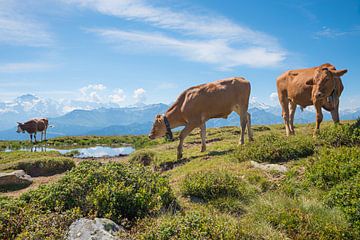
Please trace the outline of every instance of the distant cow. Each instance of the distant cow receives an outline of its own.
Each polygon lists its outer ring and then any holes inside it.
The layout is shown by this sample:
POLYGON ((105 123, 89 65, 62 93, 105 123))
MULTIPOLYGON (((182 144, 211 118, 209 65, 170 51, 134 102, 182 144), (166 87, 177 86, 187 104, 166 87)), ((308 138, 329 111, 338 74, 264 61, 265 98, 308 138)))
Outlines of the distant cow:
POLYGON ((35 142, 37 141, 36 138, 36 134, 37 132, 41 132, 41 142, 43 139, 43 134, 44 136, 44 140, 46 140, 46 134, 48 126, 48 119, 46 118, 39 118, 35 119, 32 119, 24 123, 22 123, 18 122, 17 132, 20 133, 20 132, 24 133, 25 131, 30 134, 30 139, 32 142, 33 133, 34 135, 35 142))
POLYGON ((321 108, 331 112, 332 118, 335 123, 339 123, 339 98, 344 88, 340 77, 345 74, 348 70, 337 70, 332 64, 327 63, 319 66, 305 69, 291 70, 284 73, 277 78, 277 88, 279 100, 282 107, 282 117, 283 115, 286 131, 286 135, 295 134, 293 123, 294 121, 294 116, 297 105, 299 105, 304 108, 310 105, 314 105, 316 110, 316 127, 314 134, 318 133, 323 117, 321 108))
POLYGON ((192 87, 186 90, 180 95, 176 101, 167 111, 164 115, 157 115, 150 134, 148 138, 153 139, 167 135, 172 140, 172 134, 171 129, 180 126, 185 126, 180 135, 180 141, 178 147, 177 158, 182 159, 183 142, 186 136, 195 128, 200 127, 201 131, 202 146, 201 149, 202 152, 206 150, 206 127, 205 122, 210 119, 215 118, 226 118, 230 113, 234 111, 239 114, 241 127, 241 137, 239 143, 244 144, 244 133, 247 125, 249 140, 252 140, 252 136, 250 116, 248 112, 248 107, 250 92, 250 82, 241 77, 232 77, 234 78, 225 79, 192 87))

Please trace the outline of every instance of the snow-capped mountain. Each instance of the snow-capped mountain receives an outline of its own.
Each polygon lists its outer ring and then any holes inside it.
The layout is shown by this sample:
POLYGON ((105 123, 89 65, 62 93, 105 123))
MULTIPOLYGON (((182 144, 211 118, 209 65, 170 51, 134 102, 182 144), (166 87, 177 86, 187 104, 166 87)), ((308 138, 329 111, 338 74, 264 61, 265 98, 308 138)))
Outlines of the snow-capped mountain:
MULTIPOLYGON (((92 102, 72 100, 54 100, 41 98, 30 94, 26 94, 8 102, 0 102, 0 139, 14 139, 27 138, 27 136, 16 134, 16 121, 25 121, 34 117, 48 117, 54 128, 49 129, 49 137, 69 135, 86 135, 90 134, 103 135, 138 134, 144 134, 148 133, 151 127, 153 119, 156 114, 164 113, 168 109, 169 105, 163 104, 139 104, 127 107, 119 107, 115 105, 92 102)), ((282 123, 281 110, 280 106, 272 106, 258 101, 253 97, 250 102, 249 111, 251 114, 252 124, 273 124, 282 123)), ((207 127, 217 127, 229 125, 239 125, 239 118, 236 113, 232 113, 227 119, 213 119, 207 122, 207 127)), ((298 107, 295 117, 295 123, 307 123, 315 121, 315 111, 311 108, 307 108, 302 111, 298 107)), ((356 109, 341 111, 340 114, 342 120, 355 119, 360 116, 360 108, 356 109)), ((327 112, 323 110, 325 120, 330 120, 332 116, 327 112)))
POLYGON ((25 121, 30 118, 42 116, 54 117, 62 115, 63 113, 61 105, 57 101, 50 99, 46 99, 35 96, 30 94, 26 94, 18 97, 11 101, 4 102, 0 102, 0 129, 6 129, 12 127, 18 121, 25 121))

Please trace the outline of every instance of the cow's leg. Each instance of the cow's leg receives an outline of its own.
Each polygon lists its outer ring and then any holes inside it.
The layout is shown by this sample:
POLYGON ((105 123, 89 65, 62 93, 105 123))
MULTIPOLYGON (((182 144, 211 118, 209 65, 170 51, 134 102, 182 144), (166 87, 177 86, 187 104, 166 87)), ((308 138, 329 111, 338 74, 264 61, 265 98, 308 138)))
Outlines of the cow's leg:
POLYGON ((314 136, 316 136, 320 129, 320 125, 323 119, 322 108, 320 104, 315 104, 316 114, 316 127, 314 132, 314 136))
POLYGON ((33 142, 32 138, 33 138, 32 134, 28 134, 30 135, 30 139, 31 143, 33 142))
POLYGON ((290 134, 295 134, 294 123, 294 118, 297 106, 297 104, 291 101, 290 100, 289 105, 290 111, 289 118, 290 134))
POLYGON ((36 137, 36 133, 35 131, 34 136, 35 144, 37 142, 36 137))
POLYGON ((43 130, 41 133, 41 143, 43 140, 43 130))
POLYGON ((249 141, 253 141, 253 133, 251 127, 251 117, 250 113, 247 112, 247 125, 248 135, 249 141))
POLYGON ((206 125, 204 122, 200 127, 200 134, 202 143, 201 148, 201 152, 205 152, 206 150, 206 125))
POLYGON ((47 140, 46 136, 47 132, 47 129, 45 129, 44 134, 44 140, 46 141, 47 140))
POLYGON ((240 119, 241 135, 239 140, 239 144, 243 145, 244 143, 244 137, 247 124, 247 121, 248 117, 247 112, 242 112, 238 115, 240 115, 240 119))
POLYGON ((183 148, 183 144, 184 140, 192 130, 196 127, 195 125, 187 124, 181 132, 179 136, 179 144, 177 150, 177 159, 181 159, 183 155, 182 156, 183 148))
POLYGON ((279 97, 279 101, 282 107, 282 118, 283 116, 286 131, 286 135, 289 136, 290 132, 289 121, 289 102, 288 97, 286 92, 278 92, 279 97))
POLYGON ((331 111, 331 115, 334 123, 336 124, 339 123, 340 119, 339 118, 339 102, 338 102, 335 107, 335 109, 331 111))

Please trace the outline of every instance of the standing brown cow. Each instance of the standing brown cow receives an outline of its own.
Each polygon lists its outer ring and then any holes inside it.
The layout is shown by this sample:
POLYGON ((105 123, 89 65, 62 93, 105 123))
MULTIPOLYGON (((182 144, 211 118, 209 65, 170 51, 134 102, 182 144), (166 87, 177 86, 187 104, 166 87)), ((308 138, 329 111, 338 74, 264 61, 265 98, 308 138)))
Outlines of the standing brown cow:
POLYGON ((202 146, 201 149, 202 152, 206 150, 206 127, 205 122, 212 118, 226 118, 230 113, 234 111, 240 115, 241 133, 240 143, 244 145, 244 133, 247 125, 249 140, 252 140, 252 135, 250 117, 248 112, 248 107, 250 92, 250 82, 241 77, 232 77, 234 78, 225 79, 192 87, 186 90, 180 95, 176 101, 167 111, 164 115, 157 115, 150 134, 148 138, 153 139, 167 135, 172 140, 172 134, 171 129, 180 126, 185 126, 180 135, 180 141, 178 147, 177 158, 182 159, 183 142, 186 136, 195 128, 200 127, 201 131, 202 146))
POLYGON ((24 133, 25 131, 29 133, 31 142, 32 142, 32 137, 34 133, 34 137, 36 143, 37 140, 36 139, 36 134, 37 132, 41 132, 41 142, 43 139, 43 135, 45 136, 44 140, 46 141, 46 132, 49 125, 48 124, 48 119, 46 118, 38 118, 36 119, 32 119, 24 123, 22 123, 18 122, 18 126, 17 131, 19 134, 20 132, 24 133))
POLYGON ((294 116, 297 105, 299 105, 303 108, 314 104, 316 111, 316 127, 314 134, 318 133, 323 117, 321 108, 331 112, 332 118, 335 123, 339 123, 339 98, 344 88, 340 77, 345 74, 348 70, 337 70, 333 65, 326 63, 319 66, 310 68, 287 71, 277 78, 277 88, 280 105, 282 106, 282 117, 283 115, 286 131, 286 135, 295 134, 293 122, 294 122, 294 116))

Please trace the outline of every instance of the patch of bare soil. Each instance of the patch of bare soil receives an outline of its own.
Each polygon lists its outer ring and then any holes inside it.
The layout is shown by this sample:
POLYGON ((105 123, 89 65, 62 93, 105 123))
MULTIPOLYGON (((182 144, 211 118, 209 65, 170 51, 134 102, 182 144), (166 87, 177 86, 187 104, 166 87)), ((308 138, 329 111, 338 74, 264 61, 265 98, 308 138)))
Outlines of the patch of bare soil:
POLYGON ((59 180, 65 173, 60 173, 62 174, 51 175, 53 176, 48 176, 34 177, 32 178, 33 182, 29 187, 15 191, 0 193, 0 196, 17 197, 18 197, 22 194, 28 191, 36 189, 41 185, 46 184, 51 182, 55 182, 59 180))

